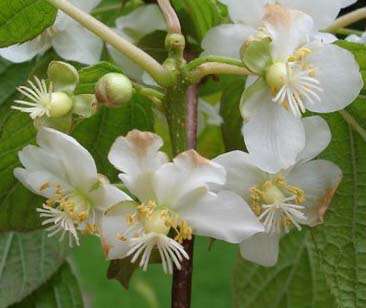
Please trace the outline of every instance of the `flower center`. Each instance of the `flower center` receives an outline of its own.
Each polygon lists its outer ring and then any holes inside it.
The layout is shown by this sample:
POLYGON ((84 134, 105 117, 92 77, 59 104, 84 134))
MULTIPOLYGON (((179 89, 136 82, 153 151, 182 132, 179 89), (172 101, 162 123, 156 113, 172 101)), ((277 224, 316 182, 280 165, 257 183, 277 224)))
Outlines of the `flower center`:
POLYGON ((301 204, 303 204, 305 200, 304 192, 299 188, 288 184, 283 176, 279 175, 274 178, 265 182, 262 184, 251 188, 250 193, 250 205, 253 210, 265 227, 267 232, 272 233, 280 233, 283 231, 288 232, 291 226, 301 229, 300 224, 304 223, 305 217, 303 212, 304 208, 301 204))
POLYGON ((128 217, 128 224, 133 225, 140 222, 143 226, 144 233, 155 233, 159 234, 166 235, 172 230, 174 231, 175 235, 174 239, 180 243, 187 239, 191 240, 192 236, 192 230, 186 221, 182 219, 176 214, 170 210, 164 207, 160 207, 153 201, 148 201, 141 204, 136 207, 136 212, 128 217))
POLYGON ((324 90, 320 87, 320 83, 316 78, 316 69, 305 62, 306 58, 311 52, 311 50, 307 48, 300 48, 290 57, 286 63, 278 62, 273 64, 267 69, 265 77, 267 83, 271 89, 273 94, 273 101, 279 104, 291 112, 297 117, 301 117, 302 114, 306 112, 305 106, 308 104, 312 105, 313 104, 321 101, 319 94, 324 90))

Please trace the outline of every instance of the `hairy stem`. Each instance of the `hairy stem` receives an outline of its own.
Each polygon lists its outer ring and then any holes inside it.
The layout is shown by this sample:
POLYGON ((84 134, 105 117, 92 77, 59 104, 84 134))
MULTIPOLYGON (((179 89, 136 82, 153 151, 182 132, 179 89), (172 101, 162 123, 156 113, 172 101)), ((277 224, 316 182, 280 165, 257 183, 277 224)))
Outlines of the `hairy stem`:
POLYGON ((366 18, 366 8, 361 8, 345 15, 337 19, 331 26, 326 29, 327 32, 336 32, 338 29, 346 27, 361 20, 366 18))
POLYGON ((84 12, 65 0, 46 0, 50 3, 77 21, 86 28, 114 47, 148 72, 153 77, 156 82, 162 86, 170 86, 174 81, 168 71, 152 57, 139 48, 122 38, 111 29, 90 15, 84 12))
POLYGON ((180 22, 175 11, 171 5, 170 0, 157 0, 157 2, 165 18, 167 25, 169 33, 176 33, 181 34, 181 27, 180 22))
POLYGON ((206 63, 202 64, 199 66, 193 71, 188 75, 188 80, 193 84, 198 83, 200 80, 206 76, 211 75, 219 74, 240 75, 248 75, 252 73, 244 67, 239 67, 235 65, 228 64, 222 63, 212 62, 210 63, 206 63))
POLYGON ((344 110, 340 111, 339 112, 343 118, 355 131, 359 133, 359 134, 363 139, 366 143, 366 131, 356 120, 348 111, 344 110))

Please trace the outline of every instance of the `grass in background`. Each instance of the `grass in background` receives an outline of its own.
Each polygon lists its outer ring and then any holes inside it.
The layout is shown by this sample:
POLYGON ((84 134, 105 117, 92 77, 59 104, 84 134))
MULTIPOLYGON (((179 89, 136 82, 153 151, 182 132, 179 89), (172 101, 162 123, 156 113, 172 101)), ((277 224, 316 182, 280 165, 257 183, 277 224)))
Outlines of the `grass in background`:
MULTIPOLYGON (((171 277, 164 274, 160 265, 151 265, 147 272, 137 271, 132 279, 129 291, 124 290, 118 282, 105 278, 109 262, 105 261, 98 238, 89 237, 84 239, 82 245, 74 250, 72 257, 74 268, 78 273, 85 300, 86 307, 95 308, 115 307, 132 308, 160 308, 170 307, 170 297, 171 277)), ((192 308, 201 307, 219 308, 231 306, 231 273, 237 250, 237 246, 218 241, 213 244, 212 250, 208 251, 208 240, 204 238, 197 238, 195 246, 192 304, 192 308)))

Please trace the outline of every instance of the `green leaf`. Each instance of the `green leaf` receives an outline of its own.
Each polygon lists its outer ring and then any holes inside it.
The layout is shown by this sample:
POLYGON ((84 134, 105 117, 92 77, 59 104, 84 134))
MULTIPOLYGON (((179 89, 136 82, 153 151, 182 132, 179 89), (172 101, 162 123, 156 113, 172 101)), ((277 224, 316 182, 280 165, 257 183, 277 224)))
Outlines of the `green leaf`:
POLYGON ((95 86, 98 80, 106 74, 113 72, 120 73, 124 72, 118 67, 114 65, 107 62, 100 62, 98 64, 84 68, 79 71, 79 83, 75 91, 75 94, 95 94, 95 86))
POLYGON ((57 11, 51 4, 44 0, 0 0, 0 47, 4 47, 18 43, 21 43, 34 38, 41 33, 47 28, 52 25, 55 19, 57 11))
POLYGON ((117 172, 108 161, 107 156, 112 144, 118 136, 127 134, 131 129, 138 129, 144 131, 153 131, 154 119, 150 101, 136 94, 129 103, 117 109, 111 109, 103 108, 94 116, 78 125, 74 131, 74 135, 78 141, 82 143, 91 153, 96 161, 99 172, 107 176, 112 180, 117 180, 116 176, 117 172))
POLYGON ((243 150, 245 147, 243 138, 241 134, 241 129, 243 122, 239 109, 240 99, 244 89, 244 80, 239 79, 231 83, 226 89, 223 93, 221 101, 221 108, 220 113, 224 120, 224 122, 222 125, 222 130, 225 147, 227 151, 236 150, 243 150))
POLYGON ((166 51, 165 44, 166 32, 160 31, 155 31, 152 33, 148 34, 142 38, 140 40, 137 45, 139 47, 152 56, 157 60, 162 63, 164 61, 165 61, 168 56, 167 49, 166 51))
POLYGON ((5 231, 16 230, 23 231, 35 229, 40 226, 39 216, 34 209, 42 203, 39 198, 32 194, 19 183, 13 176, 13 171, 19 164, 17 154, 20 149, 34 140, 35 131, 32 123, 26 114, 9 109, 13 100, 16 87, 24 83, 27 78, 34 63, 29 63, 21 65, 11 64, 8 62, 0 61, 0 176, 0 231, 5 231))
MULTIPOLYGON (((366 216, 366 192, 365 188, 366 178, 366 144, 359 134, 350 127, 339 114, 324 116, 332 129, 333 140, 330 147, 320 156, 336 163, 343 171, 343 180, 327 213, 324 224, 313 231, 314 238, 322 261, 322 267, 332 292, 336 299, 339 306, 349 308, 364 307, 366 303, 366 269, 365 265, 366 259, 366 238, 365 234, 366 216)), ((353 112, 357 109, 353 106, 348 110, 357 120, 359 116, 353 112)), ((365 119, 360 122, 366 130, 365 119)), ((365 100, 359 100, 358 104, 366 104, 365 100)))
POLYGON ((221 8, 220 4, 215 0, 174 0, 173 4, 177 11, 179 16, 183 21, 183 31, 193 36, 199 42, 201 41, 209 29, 217 25, 222 21, 221 8))
POLYGON ((65 242, 60 242, 55 238, 49 238, 47 234, 41 230, 36 232, 22 233, 11 232, 5 233, 1 233, 0 238, 0 307, 6 307, 21 300, 39 287, 54 274, 63 262, 67 249, 65 242))
POLYGON ((11 306, 11 308, 35 308, 39 307, 46 308, 62 307, 69 308, 83 308, 83 304, 81 292, 76 278, 71 269, 70 264, 65 263, 51 279, 21 302, 11 306))
POLYGON ((246 308, 265 308, 269 307, 274 308, 308 308, 312 307, 321 308, 326 308, 335 307, 334 300, 329 291, 326 285, 324 277, 320 271, 319 262, 314 246, 310 240, 310 232, 306 230, 302 232, 296 231, 283 238, 281 242, 280 258, 278 264, 274 267, 268 268, 255 265, 246 261, 239 257, 234 270, 234 295, 235 307, 246 308))

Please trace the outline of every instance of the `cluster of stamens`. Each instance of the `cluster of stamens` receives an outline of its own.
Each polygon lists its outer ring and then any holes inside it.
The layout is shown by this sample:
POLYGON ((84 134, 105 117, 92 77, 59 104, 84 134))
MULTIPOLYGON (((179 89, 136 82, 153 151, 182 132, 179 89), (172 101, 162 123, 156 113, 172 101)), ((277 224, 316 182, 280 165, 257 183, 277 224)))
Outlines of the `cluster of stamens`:
POLYGON ((272 179, 267 181, 262 184, 251 188, 250 193, 250 205, 253 211, 264 225, 268 233, 275 233, 288 232, 293 225, 300 230, 301 228, 300 224, 301 224, 305 221, 304 208, 301 204, 305 203, 305 196, 303 190, 297 187, 289 185, 283 176, 279 175, 272 179))
POLYGON ((77 229, 81 224, 85 224, 85 228, 83 228, 83 233, 93 234, 97 233, 97 228, 95 222, 95 215, 94 211, 91 211, 90 207, 86 200, 84 200, 76 195, 65 193, 60 185, 56 185, 52 188, 49 183, 46 183, 40 187, 40 191, 44 191, 48 189, 53 188, 54 194, 43 204, 43 207, 37 210, 42 218, 46 218, 42 223, 42 225, 46 225, 53 224, 46 229, 51 232, 49 237, 61 232, 60 240, 63 240, 66 233, 69 233, 69 243, 71 247, 74 240, 78 246, 79 244, 79 239, 77 229))

